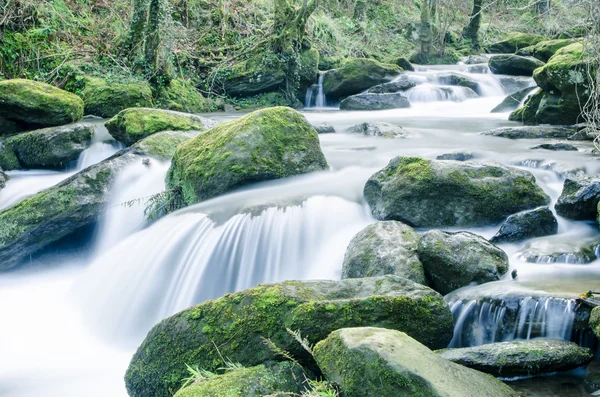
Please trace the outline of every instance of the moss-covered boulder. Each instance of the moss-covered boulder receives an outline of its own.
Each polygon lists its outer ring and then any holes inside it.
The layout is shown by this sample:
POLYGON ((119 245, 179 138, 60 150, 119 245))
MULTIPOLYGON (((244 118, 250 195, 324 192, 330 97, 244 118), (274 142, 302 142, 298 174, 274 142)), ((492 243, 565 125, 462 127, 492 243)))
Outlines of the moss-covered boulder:
POLYGON ((0 116, 12 120, 40 127, 64 125, 78 121, 83 117, 84 109, 84 101, 76 95, 47 84, 23 79, 0 81, 0 116))
POLYGON ((527 57, 515 55, 497 55, 490 58, 489 63, 490 70, 495 74, 499 74, 519 76, 532 76, 535 69, 544 66, 545 63, 533 57, 527 57))
POLYGON ((388 396, 466 397, 517 397, 516 393, 506 385, 491 376, 451 362, 442 358, 404 333, 393 330, 374 328, 347 328, 335 331, 324 340, 318 343, 314 349, 316 361, 327 379, 338 384, 345 397, 388 396))
POLYGON ((424 270, 417 253, 419 239, 419 235, 410 227, 400 222, 394 221, 385 221, 373 224, 365 228, 352 239, 346 252, 342 268, 342 279, 380 276, 390 274, 403 277, 427 286, 424 270))
POLYGON ((386 83, 391 81, 401 73, 402 69, 396 65, 384 64, 372 59, 359 59, 347 59, 340 68, 331 70, 326 73, 324 79, 323 87, 325 94, 329 100, 338 100, 351 95, 357 94, 375 85, 386 83))
POLYGON ((453 333, 453 321, 449 307, 440 295, 427 287, 397 276, 384 276, 375 278, 353 279, 338 281, 291 281, 252 288, 192 307, 162 321, 152 329, 133 357, 125 377, 127 389, 131 397, 149 396, 168 397, 170 390, 176 389, 186 374, 185 364, 196 365, 207 370, 214 370, 222 366, 222 356, 246 366, 257 365, 266 361, 283 359, 265 345, 263 338, 268 338, 279 347, 288 351, 303 362, 309 359, 285 329, 299 330, 312 344, 323 339, 336 329, 359 326, 375 326, 403 331, 431 348, 446 347, 453 333))
POLYGON ((364 195, 375 218, 381 220, 398 220, 414 227, 482 226, 499 222, 514 213, 548 204, 550 199, 536 184, 534 176, 529 172, 491 162, 432 160, 414 157, 396 157, 386 167, 372 176, 367 182, 364 189, 364 195))
POLYGON ((83 150, 89 147, 94 131, 93 125, 81 123, 77 123, 65 126, 46 128, 16 135, 5 140, 0 145, 0 167, 6 170, 14 170, 24 168, 64 168, 68 163, 77 159, 83 150))
POLYGON ((526 56, 532 56, 542 61, 542 62, 546 62, 560 49, 569 45, 577 42, 577 39, 556 39, 554 40, 545 40, 531 46, 520 49, 517 51, 517 55, 526 56))
POLYGON ((508 34, 504 40, 494 43, 486 47, 486 51, 489 53, 504 53, 511 54, 522 48, 528 47, 536 44, 540 42, 545 40, 545 37, 538 35, 526 33, 518 32, 513 32, 508 34))
POLYGON ((492 109, 491 113, 500 113, 512 111, 516 110, 520 106, 521 102, 536 88, 530 87, 523 89, 516 92, 507 96, 499 105, 492 109))
POLYGON ((175 393, 175 397, 262 397, 269 396, 273 397, 299 395, 306 390, 305 376, 299 366, 291 362, 282 362, 263 365, 226 372, 225 374, 212 376, 184 388, 175 393))
POLYGON ((501 226, 498 232, 489 241, 495 244, 517 242, 533 238, 557 234, 558 230, 558 221, 550 209, 546 205, 535 209, 522 212, 509 216, 501 226))
POLYGON ((327 169, 328 165, 320 147, 318 135, 303 115, 290 108, 276 107, 253 112, 239 119, 222 124, 181 145, 177 150, 167 176, 167 184, 171 187, 179 186, 182 190, 185 203, 190 205, 226 193, 232 190, 252 183, 287 177, 327 169))
POLYGON ((590 327, 596 336, 600 339, 600 307, 597 307, 592 310, 590 317, 589 323, 590 327))
POLYGON ((530 126, 508 127, 502 127, 483 132, 482 135, 486 135, 511 139, 569 139, 577 134, 577 127, 559 126, 549 126, 545 125, 543 126, 530 126))
POLYGON ((182 112, 193 113, 206 112, 210 110, 210 106, 209 102, 194 86, 191 82, 181 79, 172 79, 166 87, 162 87, 159 92, 157 101, 160 108, 182 112))
POLYGON ((446 349, 439 352, 440 356, 455 363, 497 376, 507 377, 528 376, 570 370, 589 363, 593 358, 592 350, 582 347, 572 342, 561 340, 538 339, 533 340, 493 343, 480 346, 455 349, 446 349))
POLYGON ((478 82, 474 79, 464 74, 453 72, 446 73, 441 73, 436 75, 437 82, 444 85, 457 86, 469 88, 478 94, 481 94, 481 88, 478 82))
POLYGON ((407 58, 403 57, 398 57, 400 58, 397 58, 392 62, 391 63, 396 65, 406 71, 415 71, 414 67, 407 58))
POLYGON ((462 287, 472 284, 483 284, 487 282, 496 281, 509 270, 508 257, 506 253, 480 236, 467 232, 449 233, 438 230, 431 230, 422 235, 418 245, 418 255, 432 288, 444 295, 462 287))
POLYGON ((277 90, 285 80, 285 73, 278 59, 274 56, 270 57, 262 54, 259 54, 237 63, 220 71, 217 76, 224 93, 230 96, 243 97, 250 96, 277 90))
POLYGON ((105 118, 109 118, 114 116, 124 109, 138 107, 152 107, 152 93, 150 86, 147 82, 115 83, 103 79, 94 77, 83 77, 81 82, 77 83, 83 87, 78 92, 85 104, 85 114, 94 115, 105 118))
POLYGON ((145 108, 130 108, 122 111, 104 124, 111 135, 117 140, 129 146, 140 140, 157 132, 169 130, 182 131, 203 131, 216 125, 216 121, 199 116, 191 114, 165 110, 145 108))
POLYGON ((556 203, 555 208, 557 214, 566 218, 576 220, 596 220, 597 216, 597 210, 600 199, 600 177, 596 176, 591 176, 582 175, 574 177, 567 178, 564 183, 562 192, 556 203))
POLYGON ((154 134, 137 142, 130 147, 132 152, 142 155, 149 156, 161 161, 170 161, 179 145, 195 137, 201 133, 200 131, 164 131, 154 134))
POLYGON ((372 87, 367 90, 367 93, 378 94, 393 93, 405 91, 416 86, 419 82, 417 79, 406 74, 403 74, 397 79, 391 82, 387 83, 380 84, 372 87))

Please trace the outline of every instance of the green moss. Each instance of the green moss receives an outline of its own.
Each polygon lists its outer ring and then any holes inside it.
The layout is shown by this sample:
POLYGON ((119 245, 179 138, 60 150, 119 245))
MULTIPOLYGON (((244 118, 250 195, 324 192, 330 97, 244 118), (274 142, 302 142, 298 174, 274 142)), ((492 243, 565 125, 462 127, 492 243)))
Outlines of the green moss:
POLYGON ((329 71, 325 76, 323 88, 327 96, 336 99, 351 95, 356 94, 373 86, 391 81, 395 77, 402 72, 402 69, 396 65, 390 64, 385 64, 372 59, 358 58, 345 60, 340 68, 329 71))
POLYGON ((559 39, 555 40, 545 40, 531 46, 522 49, 517 52, 518 55, 532 56, 544 62, 546 62, 561 48, 565 47, 569 45, 577 42, 577 39, 559 39))
POLYGON ((592 330, 596 337, 600 338, 600 307, 595 307, 592 311, 590 317, 589 323, 592 330))
POLYGON ((178 146, 192 138, 193 136, 188 133, 173 131, 165 131, 163 132, 156 133, 134 144, 132 148, 142 154, 150 156, 163 161, 171 160, 178 146))
POLYGON ((524 48, 534 45, 546 39, 544 36, 534 34, 519 32, 513 32, 508 34, 507 34, 505 39, 499 42, 495 43, 491 45, 486 48, 488 52, 493 53, 514 53, 518 50, 524 48))
POLYGON ((209 102, 194 86, 191 82, 180 79, 172 79, 167 87, 161 88, 158 101, 161 108, 170 110, 194 113, 206 112, 210 110, 210 106, 209 102))

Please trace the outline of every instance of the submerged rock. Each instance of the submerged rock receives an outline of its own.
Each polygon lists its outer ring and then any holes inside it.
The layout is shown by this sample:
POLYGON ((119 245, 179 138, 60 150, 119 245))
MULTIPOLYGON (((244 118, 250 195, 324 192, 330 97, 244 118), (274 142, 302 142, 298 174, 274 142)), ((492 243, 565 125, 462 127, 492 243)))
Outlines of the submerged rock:
POLYGON ((514 213, 548 204, 551 199, 536 185, 534 176, 526 171, 491 162, 465 162, 438 160, 430 160, 414 157, 396 157, 384 169, 374 174, 365 185, 364 194, 375 218, 381 220, 398 220, 415 227, 483 226, 498 222, 514 213))
POLYGON ((557 234, 558 230, 558 222, 551 210, 545 206, 531 210, 512 215, 503 223, 497 234, 489 240, 494 244, 518 242, 532 238, 557 234))
POLYGON ((84 101, 76 95, 47 84, 23 79, 0 81, 0 116, 15 121, 42 127, 63 125, 78 121, 83 117, 84 109, 84 101))
POLYGON ((407 74, 403 74, 397 79, 391 82, 377 85, 368 89, 366 93, 378 94, 393 93, 405 91, 416 86, 418 83, 418 81, 407 74))
POLYGON ((368 328, 349 328, 337 330, 316 345, 314 349, 316 361, 327 379, 338 384, 345 397, 388 396, 469 397, 514 397, 518 396, 509 387, 491 376, 453 363, 442 358, 404 333, 392 329, 368 328))
POLYGON ((491 71, 495 74, 500 74, 520 76, 532 76, 535 69, 544 66, 544 62, 532 57, 526 57, 515 55, 499 55, 492 57, 489 61, 489 66, 491 71))
POLYGON ((315 126, 314 127, 318 134, 327 134, 334 133, 336 132, 334 127, 331 125, 327 123, 322 123, 322 124, 315 126))
POLYGON ((556 203, 555 208, 557 214, 566 218, 576 220, 596 220, 598 204, 600 201, 600 176, 594 176, 581 175, 567 178, 564 183, 562 192, 556 203))
POLYGON ((410 227, 400 222, 394 221, 384 221, 370 225, 353 237, 347 249, 342 267, 342 279, 380 276, 390 274, 403 277, 427 286, 423 267, 418 257, 417 250, 420 236, 410 227))
POLYGON ((399 75, 403 70, 397 66, 389 64, 384 64, 372 59, 360 59, 347 59, 340 68, 331 70, 325 73, 323 88, 328 99, 337 100, 352 95, 357 94, 373 86, 389 82, 399 75))
POLYGON ((93 125, 80 123, 64 126, 46 128, 16 135, 3 141, 0 147, 0 167, 6 170, 14 170, 24 168, 64 168, 68 163, 77 159, 83 150, 89 147, 94 130, 93 125))
POLYGON ((477 81, 465 75, 453 72, 446 73, 442 73, 435 76, 439 84, 464 87, 469 88, 479 95, 481 92, 481 87, 477 81))
POLYGON ((223 194, 252 183, 282 178, 327 169, 328 165, 320 147, 318 135, 303 115, 290 108, 276 107, 253 112, 239 119, 219 125, 178 147, 167 176, 167 183, 170 188, 178 186, 182 189, 184 202, 189 205, 223 194))
POLYGON ((334 330, 348 327, 375 326, 403 331, 431 348, 445 347, 452 336, 453 321, 449 307, 440 295, 427 287, 396 276, 385 276, 376 278, 352 279, 337 281, 290 281, 277 284, 262 285, 192 307, 162 321, 152 329, 133 357, 125 377, 128 392, 131 397, 149 396, 166 397, 170 395, 169 391, 179 387, 180 381, 186 374, 185 363, 193 363, 209 371, 222 366, 222 357, 246 366, 257 365, 266 361, 284 359, 266 346, 263 338, 268 338, 280 348, 286 350, 303 362, 308 357, 285 329, 297 330, 312 343, 324 339, 334 330))
POLYGON ((448 153, 440 155, 436 157, 436 160, 446 160, 463 161, 467 161, 472 160, 476 158, 475 154, 471 152, 456 152, 452 153, 448 153))
POLYGON ((535 88, 529 87, 524 89, 523 89, 507 96, 499 105, 492 109, 491 113, 499 113, 508 112, 517 109, 521 103, 535 88))
POLYGON ((402 127, 393 124, 382 122, 366 122, 350 127, 346 132, 353 133, 362 134, 367 136, 371 136, 387 138, 405 138, 409 135, 404 131, 402 127))
POLYGON ((443 358, 464 366, 497 376, 507 377, 528 376, 570 370, 589 363, 594 357, 590 349, 581 347, 572 342, 562 340, 538 339, 534 340, 493 343, 480 346, 455 349, 445 349, 438 352, 443 358))
POLYGON ((474 283, 479 284, 499 280, 509 269, 508 257, 504 251, 489 242, 482 237, 468 232, 449 233, 438 230, 427 231, 422 235, 418 245, 418 254, 428 279, 431 283, 433 289, 445 295, 457 289, 474 283))
POLYGON ((573 126, 569 127, 565 126, 530 126, 508 127, 502 127, 483 132, 482 135, 487 135, 511 139, 567 139, 569 138, 577 133, 577 128, 573 126))
POLYGON ((517 55, 526 56, 532 56, 542 61, 542 62, 546 62, 561 48, 565 47, 569 45, 577 42, 577 39, 557 39, 555 40, 545 40, 538 43, 534 45, 523 48, 517 51, 517 55))
POLYGON ((538 88, 535 82, 531 78, 530 76, 519 76, 499 75, 494 76, 500 83, 504 89, 505 92, 510 95, 522 90, 529 88, 533 89, 538 88))
POLYGON ((408 108, 411 106, 409 101, 404 95, 397 93, 377 94, 366 93, 349 96, 340 103, 340 110, 383 110, 399 108, 408 108))
POLYGON ((214 127, 217 123, 216 121, 192 114, 165 110, 145 108, 131 108, 122 111, 114 117, 105 123, 105 125, 111 135, 117 140, 129 146, 140 140, 149 136, 157 132, 169 130, 182 131, 188 131, 193 130, 202 131, 214 127))
POLYGON ((507 34, 506 39, 492 44, 487 47, 486 50, 489 53, 508 53, 506 54, 514 53, 519 49, 531 46, 545 40, 545 37, 538 35, 526 33, 517 32, 514 32, 507 34))
POLYGON ((283 362, 233 370, 220 375, 216 375, 194 383, 176 392, 174 397, 253 397, 299 395, 305 390, 305 375, 299 366, 291 362, 283 362))
POLYGON ((577 147, 573 145, 565 143, 559 143, 549 143, 537 145, 531 148, 533 150, 541 149, 553 151, 578 151, 577 147))
POLYGON ((553 239, 548 239, 532 241, 520 251, 519 255, 522 260, 532 263, 542 263, 546 264, 555 263, 580 264, 590 263, 597 259, 595 252, 595 248, 599 243, 591 241, 586 241, 575 243, 564 242, 553 239))

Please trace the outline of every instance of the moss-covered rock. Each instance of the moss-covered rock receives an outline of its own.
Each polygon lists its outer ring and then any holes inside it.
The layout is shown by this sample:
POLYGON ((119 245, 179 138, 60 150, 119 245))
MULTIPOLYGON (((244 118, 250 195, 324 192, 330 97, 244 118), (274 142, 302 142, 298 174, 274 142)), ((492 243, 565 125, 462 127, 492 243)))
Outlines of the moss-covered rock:
POLYGON ((440 84, 447 85, 464 87, 469 88, 476 93, 481 94, 481 88, 478 82, 472 78, 467 76, 463 74, 452 72, 442 73, 436 75, 437 81, 440 84))
POLYGON ((592 350, 582 347, 572 342, 561 340, 538 339, 533 340, 506 342, 487 344, 480 346, 455 349, 446 349, 438 352, 440 356, 455 363, 497 376, 507 377, 528 376, 570 370, 589 363, 593 358, 592 350))
POLYGON ((7 182, 9 179, 9 178, 0 168, 0 190, 4 188, 5 187, 7 182))
POLYGON ((397 58, 392 62, 391 63, 396 65, 406 71, 414 71, 414 67, 413 66, 407 58, 403 57, 398 57, 400 58, 397 58))
POLYGON ((94 130, 93 126, 89 124, 78 123, 65 126, 46 128, 16 135, 5 140, 0 145, 0 166, 6 170, 12 170, 24 168, 64 168, 68 163, 77 159, 83 150, 89 147, 94 130))
POLYGON ((185 202, 190 205, 228 192, 251 183, 287 177, 315 171, 327 169, 328 165, 321 150, 317 132, 301 114, 290 108, 278 107, 253 112, 237 120, 224 123, 185 143, 178 148, 167 176, 167 182, 170 187, 178 186, 182 189, 185 202))
POLYGON ((384 110, 400 108, 408 108, 411 106, 409 100, 403 95, 399 93, 387 93, 381 94, 367 93, 363 93, 350 96, 341 101, 340 106, 340 110, 384 110))
POLYGON ((555 40, 545 40, 531 46, 523 48, 517 51, 517 55, 526 56, 532 56, 542 61, 542 62, 546 62, 561 48, 565 47, 578 41, 577 39, 557 39, 555 40))
POLYGON ((394 93, 398 92, 405 91, 416 86, 420 82, 415 78, 410 75, 404 74, 397 79, 391 82, 377 85, 368 89, 367 93, 381 94, 388 93, 394 93))
POLYGON ((517 397, 516 393, 506 385, 491 376, 445 360, 404 333, 392 330, 373 328, 348 328, 335 331, 324 340, 318 343, 314 349, 316 361, 327 379, 340 385, 344 397, 389 396, 466 397, 517 397))
POLYGON ((582 175, 566 179, 564 183, 562 192, 556 203, 555 208, 557 214, 566 218, 576 220, 596 220, 597 216, 597 210, 600 199, 600 177, 596 176, 590 176, 582 175))
POLYGON ((157 132, 169 130, 180 131, 203 131, 216 125, 216 121, 199 116, 191 114, 165 110, 145 108, 131 108, 122 111, 114 117, 105 123, 105 125, 111 135, 119 141, 129 146, 140 140, 149 136, 157 132))
POLYGON ((163 161, 170 161, 179 145, 197 136, 201 132, 197 131, 164 131, 154 134, 137 142, 131 146, 131 152, 148 156, 163 161))
MULTIPOLYGON (((167 87, 162 87, 158 95, 158 107, 165 109, 182 112, 195 113, 206 112, 210 110, 210 105, 208 99, 204 98, 201 93, 197 90, 191 82, 180 79, 172 79, 167 87)), ((140 107, 138 106, 129 106, 132 107, 140 107)))
POLYGON ((298 93, 304 96, 305 90, 317 81, 319 69, 318 68, 320 55, 319 57, 319 51, 313 48, 302 52, 299 55, 299 65, 298 72, 299 82, 298 93))
POLYGON ((312 343, 323 339, 336 329, 358 326, 375 326, 403 331, 431 348, 445 347, 451 338, 453 331, 452 315, 447 304, 439 294, 429 288, 400 277, 385 276, 376 278, 354 279, 338 281, 291 281, 252 288, 192 307, 162 321, 152 329, 133 357, 125 377, 127 389, 131 397, 149 396, 168 397, 170 390, 176 389, 186 373, 185 364, 196 365, 208 370, 214 370, 222 366, 222 356, 247 366, 257 365, 269 360, 283 360, 264 344, 263 338, 268 338, 279 347, 288 351, 304 363, 309 359, 285 329, 298 330, 312 343))
POLYGON ((150 86, 147 82, 117 83, 108 82, 100 78, 86 76, 81 78, 82 81, 77 84, 83 87, 78 92, 85 104, 85 114, 90 114, 105 118, 109 118, 114 116, 124 109, 138 107, 152 107, 152 93, 150 86))
POLYGON ((268 56, 263 54, 259 54, 242 61, 220 71, 217 76, 225 94, 236 97, 243 97, 250 96, 277 90, 285 80, 285 73, 283 68, 278 59, 274 56, 268 56))
POLYGON ((269 396, 276 397, 281 396, 300 395, 305 389, 305 377, 301 368, 292 362, 284 362, 267 365, 263 365, 231 371, 221 375, 216 375, 188 386, 175 393, 175 397, 260 397, 269 396))
POLYGON ((449 233, 438 230, 431 230, 422 235, 418 245, 418 255, 432 288, 444 295, 449 293, 456 289, 475 283, 480 284, 497 280, 508 271, 509 266, 508 257, 504 251, 489 242, 482 237, 468 232, 449 233))
POLYGON ((397 220, 416 227, 482 226, 495 223, 514 213, 548 204, 550 199, 536 184, 534 176, 529 172, 491 162, 464 162, 441 160, 430 160, 414 157, 396 157, 384 169, 374 174, 365 185, 364 194, 375 218, 381 220, 397 220))
POLYGON ((0 138, 2 138, 16 134, 22 131, 22 127, 16 122, 5 118, 0 116, 0 138))
MULTIPOLYGON (((586 367, 586 373, 584 381, 584 386, 586 391, 592 395, 598 391, 600 391, 600 360, 595 360, 586 367)), ((600 336, 600 333, 596 334, 600 336)))
POLYGON ((76 95, 44 83, 21 79, 0 81, 0 116, 7 118, 7 119, 41 127, 62 125, 78 121, 83 117, 84 109, 84 103, 81 98, 76 95))
POLYGON ((567 139, 577 134, 577 127, 557 126, 545 126, 530 126, 508 127, 502 127, 483 132, 482 135, 486 135, 511 139, 567 139))
POLYGON ((323 86, 324 92, 328 99, 333 100, 338 100, 351 95, 357 94, 375 85, 386 83, 391 81, 401 73, 402 69, 396 65, 384 64, 372 59, 350 59, 346 60, 340 68, 328 71, 325 75, 323 86))
POLYGON ((488 53, 514 53, 519 49, 531 46, 545 40, 545 37, 538 35, 526 33, 517 32, 513 32, 508 34, 504 40, 494 43, 485 48, 488 53))
POLYGON ((557 234, 558 230, 558 222, 551 210, 548 207, 544 206, 535 209, 526 211, 512 215, 502 224, 498 233, 489 240, 494 244, 519 242, 527 239, 557 234))
POLYGON ((600 338, 600 307, 597 307, 592 310, 589 321, 590 327, 596 336, 596 337, 600 338))
POLYGON ((511 121, 516 121, 521 122, 525 124, 532 125, 536 124, 536 115, 538 111, 539 106, 545 94, 542 90, 538 90, 532 94, 533 95, 528 96, 523 106, 519 108, 510 114, 509 119, 511 121))
POLYGON ((346 252, 342 268, 342 279, 380 276, 390 274, 403 277, 427 286, 423 266, 419 260, 417 250, 420 236, 410 227, 400 222, 392 221, 384 222, 378 222, 367 227, 353 237, 346 252))
POLYGON ((497 55, 490 58, 489 63, 490 70, 495 74, 499 74, 519 76, 532 76, 535 69, 544 66, 545 63, 533 57, 529 57, 514 55, 497 55))

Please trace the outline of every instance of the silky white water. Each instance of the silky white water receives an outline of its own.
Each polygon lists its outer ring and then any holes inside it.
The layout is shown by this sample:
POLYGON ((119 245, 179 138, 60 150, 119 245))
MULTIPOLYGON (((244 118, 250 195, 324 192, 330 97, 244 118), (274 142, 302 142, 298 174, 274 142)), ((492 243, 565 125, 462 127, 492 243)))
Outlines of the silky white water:
MULTIPOLYGON (((469 73, 469 77, 490 88, 485 96, 457 101, 415 102, 411 108, 374 112, 345 112, 328 109, 304 111, 311 124, 331 123, 337 133, 320 135, 321 145, 332 170, 260 184, 195 205, 148 225, 144 220, 145 198, 163 189, 167 165, 153 161, 147 166, 138 162, 123 170, 112 189, 112 199, 87 250, 53 252, 34 259, 29 267, 0 275, 0 396, 21 397, 127 396, 122 378, 130 357, 149 329, 159 320, 190 305, 256 284, 291 279, 339 278, 344 252, 353 235, 374 220, 362 200, 362 188, 369 177, 396 156, 409 155, 432 159, 441 154, 465 150, 483 159, 521 167, 534 173, 539 184, 555 201, 561 192, 565 169, 578 169, 589 174, 598 173, 600 164, 591 153, 591 142, 574 142, 579 152, 534 151, 529 149, 545 140, 512 140, 480 135, 484 130, 518 124, 507 121, 508 114, 488 113, 505 98, 506 89, 498 85, 502 79, 488 73, 469 73), (373 121, 401 125, 410 138, 392 140, 345 133, 352 125, 373 121), (555 163, 547 169, 533 165, 555 163)), ((503 293, 514 292, 522 296, 541 295, 567 298, 600 286, 600 260, 583 265, 527 263, 520 260, 520 252, 535 240, 501 247, 510 255, 511 269, 518 269, 518 279, 465 288, 457 296, 467 301, 489 294, 500 299, 503 293)), ((559 217, 559 237, 560 241, 575 248, 583 241, 597 236, 597 227, 590 223, 568 221, 559 217)), ((0 198, 12 186, 14 194, 29 195, 44 188, 33 170, 15 176, 0 193, 0 198), (20 178, 31 186, 18 188, 20 178)), ((451 72, 467 73, 464 66, 447 66, 415 71, 424 77, 451 72)), ((561 310, 542 312, 531 309, 551 330, 555 328, 561 310)), ((495 234, 498 226, 470 230, 487 238, 495 234)), ((213 114, 208 116, 224 121, 237 118, 240 114, 213 114)), ((49 186, 68 175, 57 172, 49 186)))

